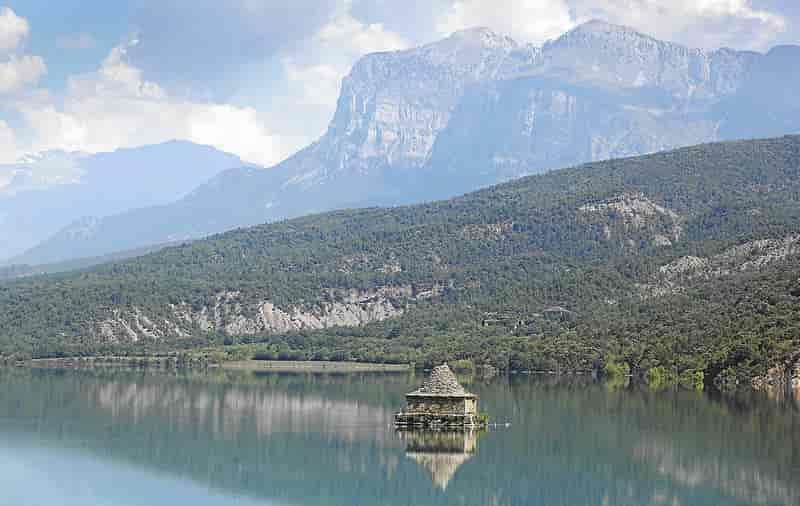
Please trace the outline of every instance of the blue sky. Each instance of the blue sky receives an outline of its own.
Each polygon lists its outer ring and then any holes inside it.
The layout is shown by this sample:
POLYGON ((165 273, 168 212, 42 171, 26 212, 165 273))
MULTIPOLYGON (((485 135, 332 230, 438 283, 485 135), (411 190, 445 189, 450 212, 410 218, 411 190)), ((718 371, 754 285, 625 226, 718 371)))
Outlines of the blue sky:
POLYGON ((9 162, 26 153, 55 149, 97 152, 179 138, 212 145, 263 165, 271 165, 322 134, 333 111, 340 81, 357 58, 366 52, 399 49, 436 40, 457 29, 483 24, 522 41, 539 44, 592 17, 634 27, 646 33, 691 46, 711 49, 722 46, 763 51, 776 44, 800 43, 800 2, 793 0, 296 0, 292 2, 255 0, 0 0, 0 162, 9 162))

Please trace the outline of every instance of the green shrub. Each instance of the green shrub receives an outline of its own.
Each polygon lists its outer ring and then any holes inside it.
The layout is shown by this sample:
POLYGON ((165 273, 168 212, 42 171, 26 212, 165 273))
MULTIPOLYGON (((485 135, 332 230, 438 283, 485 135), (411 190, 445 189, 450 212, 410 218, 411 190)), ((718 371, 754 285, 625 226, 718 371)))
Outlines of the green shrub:
POLYGON ((679 385, 686 389, 700 391, 704 390, 704 382, 705 376, 703 370, 697 370, 687 369, 680 374, 679 379, 679 385))
POLYGON ((605 364, 603 371, 603 376, 609 378, 617 378, 626 377, 630 375, 630 365, 626 362, 616 362, 610 361, 605 364))
POLYGON ((645 380, 649 388, 656 390, 664 389, 665 388, 676 385, 678 381, 678 375, 673 371, 662 366, 659 366, 648 369, 645 375, 645 380))

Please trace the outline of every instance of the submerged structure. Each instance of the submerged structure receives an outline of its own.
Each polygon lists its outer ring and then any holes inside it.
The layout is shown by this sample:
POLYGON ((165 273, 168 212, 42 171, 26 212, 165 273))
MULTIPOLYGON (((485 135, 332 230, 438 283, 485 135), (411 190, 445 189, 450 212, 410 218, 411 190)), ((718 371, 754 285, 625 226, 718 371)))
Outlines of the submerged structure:
POLYGON ((404 410, 395 415, 395 424, 399 427, 441 428, 473 428, 487 425, 485 417, 478 415, 478 396, 466 391, 446 363, 434 368, 430 375, 420 388, 406 395, 407 404, 404 410))

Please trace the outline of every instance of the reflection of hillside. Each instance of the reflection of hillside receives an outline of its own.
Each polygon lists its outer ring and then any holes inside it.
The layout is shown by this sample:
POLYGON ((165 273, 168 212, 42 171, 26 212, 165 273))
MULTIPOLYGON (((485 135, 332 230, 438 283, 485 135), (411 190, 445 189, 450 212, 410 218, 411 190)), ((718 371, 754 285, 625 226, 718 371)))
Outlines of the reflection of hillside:
POLYGON ((106 410, 115 418, 133 422, 152 417, 166 418, 172 422, 186 425, 201 424, 216 437, 232 439, 244 431, 254 431, 260 438, 276 433, 302 433, 314 431, 351 440, 360 439, 375 440, 379 435, 384 443, 393 440, 384 429, 393 421, 391 410, 355 400, 331 399, 319 395, 299 393, 295 394, 269 387, 230 386, 220 389, 204 389, 185 382, 147 382, 112 381, 89 384, 83 391, 89 401, 106 410))
POLYGON ((433 482, 444 491, 459 468, 474 455, 477 449, 477 440, 481 433, 477 431, 402 431, 398 433, 406 443, 406 456, 420 464, 431 476, 433 482))
POLYGON ((798 466, 797 409, 767 402, 760 396, 734 403, 710 400, 706 394, 679 392, 608 391, 581 378, 561 384, 548 377, 519 377, 472 384, 496 419, 512 421, 511 427, 483 434, 476 450, 469 436, 440 433, 395 434, 390 418, 419 379, 404 375, 348 374, 163 374, 122 371, 40 371, 0 369, 0 445, 7 440, 89 454, 109 467, 124 463, 161 476, 188 479, 214 490, 222 490, 280 504, 345 506, 360 505, 403 506, 511 506, 541 504, 686 505, 759 504, 800 504, 791 471, 798 466), (753 500, 731 499, 737 480, 754 491, 735 492, 753 500), (656 440, 658 445, 639 444, 656 440))
POLYGON ((112 373, 0 370, 0 381, 7 389, 7 396, 0 396, 0 419, 8 421, 0 427, 0 439, 7 434, 25 445, 44 445, 101 459, 111 467, 125 462, 167 477, 179 477, 199 482, 210 488, 270 500, 282 504, 308 504, 351 505, 362 498, 365 504, 404 504, 397 498, 385 498, 385 484, 398 475, 407 474, 398 439, 392 430, 393 405, 386 402, 384 410, 379 400, 385 396, 400 398, 409 385, 371 376, 316 376, 303 374, 247 375, 239 383, 219 382, 209 376, 198 377, 116 371, 112 373), (371 385, 371 396, 364 392, 371 385))
POLYGON ((793 506, 800 504, 800 484, 775 477, 753 466, 729 460, 716 459, 691 455, 684 455, 667 444, 656 441, 643 441, 633 448, 634 457, 655 466, 659 473, 669 476, 681 484, 691 487, 714 487, 733 497, 748 503, 793 506))

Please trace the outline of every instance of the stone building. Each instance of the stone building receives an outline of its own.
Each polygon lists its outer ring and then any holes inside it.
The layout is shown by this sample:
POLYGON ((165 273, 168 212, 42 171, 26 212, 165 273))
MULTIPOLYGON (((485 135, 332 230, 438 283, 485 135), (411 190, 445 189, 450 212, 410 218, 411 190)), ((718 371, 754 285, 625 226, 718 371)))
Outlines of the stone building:
POLYGON ((434 368, 430 375, 420 388, 406 395, 407 407, 395 416, 396 425, 400 427, 465 427, 470 428, 485 425, 485 421, 477 412, 478 397, 474 394, 467 392, 458 381, 446 363, 434 368))

